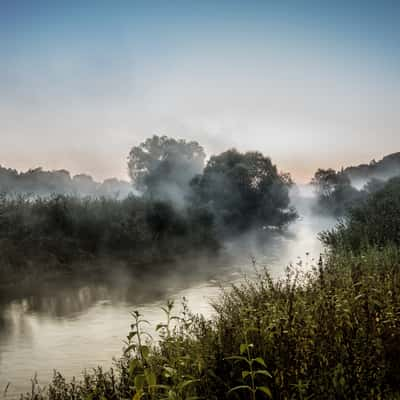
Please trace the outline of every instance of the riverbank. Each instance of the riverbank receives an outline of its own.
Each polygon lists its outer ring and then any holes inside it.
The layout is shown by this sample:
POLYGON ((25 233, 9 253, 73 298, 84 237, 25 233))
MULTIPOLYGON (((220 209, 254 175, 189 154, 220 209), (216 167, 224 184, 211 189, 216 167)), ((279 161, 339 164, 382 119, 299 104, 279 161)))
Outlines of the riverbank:
POLYGON ((167 323, 175 313, 174 309, 166 308, 165 325, 158 327, 161 338, 155 347, 151 344, 145 345, 145 335, 141 332, 150 330, 134 313, 125 353, 116 363, 112 372, 95 371, 88 374, 82 382, 67 383, 58 375, 47 390, 27 397, 36 399, 105 398, 163 398, 169 393, 179 399, 198 397, 212 399, 235 398, 264 398, 303 399, 312 396, 317 398, 394 399, 400 396, 397 377, 400 370, 400 321, 398 317, 400 306, 400 250, 391 246, 380 250, 371 248, 356 256, 346 252, 335 252, 312 270, 305 273, 295 268, 288 270, 284 279, 273 280, 268 272, 261 271, 256 280, 249 280, 227 292, 215 304, 215 316, 211 319, 195 316, 186 309, 179 313, 176 326, 167 323))
POLYGON ((86 269, 110 260, 114 263, 124 263, 132 267, 171 261, 198 252, 211 253, 218 251, 220 245, 216 234, 213 216, 206 210, 199 207, 177 210, 171 203, 131 196, 121 200, 109 198, 83 198, 61 195, 45 198, 13 197, 0 195, 0 280, 3 284, 23 282, 28 277, 34 281, 43 276, 76 270, 86 269))

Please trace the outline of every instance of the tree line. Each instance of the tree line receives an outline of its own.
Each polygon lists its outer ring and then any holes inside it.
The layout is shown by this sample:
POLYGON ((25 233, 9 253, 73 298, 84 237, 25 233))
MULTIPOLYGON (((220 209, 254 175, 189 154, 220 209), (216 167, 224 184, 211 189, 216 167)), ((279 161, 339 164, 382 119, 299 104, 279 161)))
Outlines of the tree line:
POLYGON ((5 167, 0 165, 0 193, 13 195, 20 194, 25 196, 38 197, 44 197, 54 195, 67 195, 81 197, 89 196, 94 197, 112 197, 123 198, 133 192, 132 185, 128 182, 114 178, 107 179, 102 182, 95 181, 92 176, 85 174, 79 174, 72 176, 69 171, 63 170, 47 171, 40 167, 20 172, 14 169, 5 167))
POLYGON ((219 301, 214 302, 215 315, 212 321, 192 314, 184 302, 181 313, 176 312, 172 301, 164 309, 166 319, 155 327, 160 336, 156 343, 147 341, 145 316, 133 311, 124 351, 111 370, 105 371, 100 368, 85 373, 82 379, 69 382, 59 373, 55 373, 53 381, 44 391, 34 382, 32 392, 22 398, 34 400, 91 399, 95 400, 132 398, 149 400, 203 398, 212 400, 223 399, 283 399, 399 399, 400 347, 400 178, 392 178, 381 188, 370 194, 367 200, 353 207, 337 227, 320 235, 329 251, 311 268, 304 271, 301 267, 289 267, 283 279, 273 279, 267 270, 257 269, 256 280, 245 279, 244 283, 222 293, 219 301))
MULTIPOLYGON (((37 196, 6 191, 0 198, 0 270, 4 281, 6 277, 13 277, 16 271, 41 268, 52 269, 107 257, 123 260, 133 265, 168 260, 195 252, 216 252, 225 238, 241 234, 251 229, 283 228, 297 217, 296 211, 290 206, 289 190, 293 182, 288 174, 280 173, 270 159, 259 152, 242 153, 232 149, 211 157, 207 162, 204 150, 197 142, 173 139, 165 136, 153 136, 131 149, 128 159, 128 169, 132 182, 132 193, 126 197, 108 196, 77 196, 66 193, 37 196)), ((28 174, 32 182, 32 176, 51 180, 60 174, 67 183, 71 181, 67 173, 38 171, 28 174)), ((19 179, 28 179, 25 173, 19 179)))
POLYGON ((331 168, 325 169, 318 169, 315 173, 311 182, 315 189, 317 196, 317 202, 313 210, 319 213, 332 215, 337 217, 342 216, 353 206, 366 201, 370 195, 383 188, 387 180, 400 175, 400 153, 394 153, 384 157, 378 161, 373 160, 368 164, 363 164, 356 166, 351 166, 337 171, 331 168))

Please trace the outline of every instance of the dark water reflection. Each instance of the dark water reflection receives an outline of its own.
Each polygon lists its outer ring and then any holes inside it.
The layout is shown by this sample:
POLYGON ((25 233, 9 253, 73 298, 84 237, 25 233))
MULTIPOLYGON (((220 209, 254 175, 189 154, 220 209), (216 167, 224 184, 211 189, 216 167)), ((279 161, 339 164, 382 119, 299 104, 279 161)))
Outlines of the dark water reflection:
POLYGON ((164 318, 160 307, 169 299, 175 299, 178 303, 184 295, 188 300, 189 306, 194 312, 210 316, 214 312, 209 301, 218 298, 221 287, 241 280, 244 274, 250 275, 254 272, 249 258, 255 255, 260 264, 267 265, 275 275, 279 275, 289 262, 295 263, 302 256, 306 268, 319 255, 321 248, 315 234, 333 222, 307 218, 295 223, 287 236, 273 236, 267 241, 258 241, 251 235, 233 243, 227 244, 226 255, 217 259, 200 258, 172 265, 154 266, 150 268, 144 265, 140 276, 130 273, 129 269, 110 266, 106 274, 85 279, 80 276, 65 275, 40 287, 31 288, 30 294, 10 293, 0 303, 0 392, 11 381, 8 397, 12 398, 22 391, 29 390, 31 377, 37 372, 40 382, 48 383, 55 368, 59 369, 68 377, 79 375, 81 371, 99 365, 110 366, 114 357, 119 357, 130 322, 130 311, 138 309, 154 326, 164 318))

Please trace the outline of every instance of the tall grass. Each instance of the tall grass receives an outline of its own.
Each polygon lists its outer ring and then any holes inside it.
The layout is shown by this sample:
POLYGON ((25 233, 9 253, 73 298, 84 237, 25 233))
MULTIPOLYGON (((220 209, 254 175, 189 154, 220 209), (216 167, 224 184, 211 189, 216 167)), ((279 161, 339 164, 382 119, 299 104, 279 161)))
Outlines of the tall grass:
POLYGON ((177 211, 170 203, 157 201, 131 196, 123 200, 108 198, 80 198, 60 195, 46 198, 13 197, 0 195, 0 282, 17 281, 26 276, 33 278, 49 271, 68 270, 74 269, 80 272, 82 263, 98 262, 102 259, 111 258, 115 261, 122 260, 131 265, 135 265, 162 261, 168 261, 180 256, 200 251, 213 252, 220 246, 216 237, 213 218, 209 212, 200 208, 193 209, 189 207, 184 210, 177 211))

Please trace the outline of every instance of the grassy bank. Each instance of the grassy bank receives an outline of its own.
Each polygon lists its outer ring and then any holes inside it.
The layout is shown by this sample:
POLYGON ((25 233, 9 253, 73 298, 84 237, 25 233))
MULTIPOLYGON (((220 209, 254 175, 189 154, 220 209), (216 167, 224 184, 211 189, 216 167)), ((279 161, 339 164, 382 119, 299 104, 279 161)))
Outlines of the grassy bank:
POLYGON ((273 281, 267 272, 262 271, 256 281, 249 281, 225 293, 215 306, 216 316, 211 322, 192 315, 186 308, 180 316, 175 316, 173 307, 166 307, 166 323, 158 326, 161 338, 156 346, 147 343, 146 325, 141 316, 134 314, 125 352, 112 371, 105 372, 98 370, 85 376, 83 381, 68 383, 58 374, 53 383, 42 393, 36 392, 26 397, 37 399, 185 399, 194 398, 217 399, 260 399, 264 398, 285 399, 387 399, 400 398, 398 378, 400 371, 400 253, 398 248, 387 247, 380 250, 372 248, 356 256, 346 251, 332 254, 312 271, 305 274, 289 268, 285 280, 273 281))

